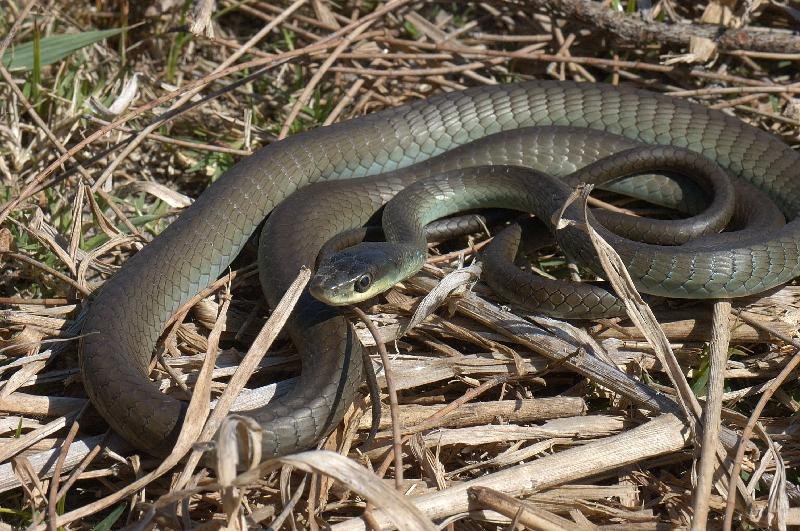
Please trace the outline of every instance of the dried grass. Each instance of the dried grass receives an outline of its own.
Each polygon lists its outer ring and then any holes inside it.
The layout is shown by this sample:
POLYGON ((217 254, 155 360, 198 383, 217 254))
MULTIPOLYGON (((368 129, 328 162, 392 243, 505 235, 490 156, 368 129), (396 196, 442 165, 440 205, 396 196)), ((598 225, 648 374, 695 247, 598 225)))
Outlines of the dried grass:
MULTIPOLYGON (((250 527, 421 528, 500 529, 665 528, 722 524, 729 498, 731 524, 774 528, 800 524, 797 448, 793 416, 798 410, 796 373, 800 291, 794 286, 725 307, 724 303, 630 308, 640 322, 605 321, 577 326, 541 318, 526 318, 496 304, 485 286, 475 283, 475 266, 458 269, 483 243, 473 239, 463 248, 440 248, 421 274, 398 287, 368 313, 390 355, 391 371, 378 373, 383 390, 391 377, 398 396, 399 435, 392 436, 386 413, 376 441, 365 445, 368 406, 359 400, 319 450, 270 461, 238 476, 233 462, 219 463, 217 474, 199 465, 197 451, 179 465, 195 440, 216 433, 224 411, 256 407, 290 384, 297 360, 290 346, 275 346, 263 360, 244 353, 257 335, 271 342, 278 329, 267 328, 250 255, 240 258, 232 272, 193 299, 170 324, 151 374, 165 391, 196 400, 199 418, 166 462, 139 455, 113 437, 85 400, 74 355, 77 305, 238 158, 280 137, 446 91, 531 77, 629 83, 725 110, 796 145, 799 138, 797 52, 790 46, 800 11, 781 2, 702 3, 653 2, 652 10, 627 17, 663 31, 646 17, 685 22, 669 38, 638 41, 612 17, 582 20, 577 0, 443 4, 396 0, 383 4, 298 0, 279 7, 263 0, 195 2, 191 13, 177 2, 82 4, 8 0, 0 11, 1 50, 41 36, 130 25, 125 35, 83 48, 57 63, 29 72, 0 70, 0 177, 3 181, 0 240, 0 520, 12 526, 250 527), (699 24, 716 18, 746 25, 748 41, 711 41, 699 24), (207 427, 205 398, 218 401, 207 427), (390 449, 402 441, 402 470, 390 449), (772 27, 777 37, 766 37, 757 27, 772 27)), ((233 417, 220 428, 228 440, 249 442, 241 462, 257 461, 257 432, 247 421, 233 417)), ((375 346, 373 336, 359 324, 361 341, 375 346)))

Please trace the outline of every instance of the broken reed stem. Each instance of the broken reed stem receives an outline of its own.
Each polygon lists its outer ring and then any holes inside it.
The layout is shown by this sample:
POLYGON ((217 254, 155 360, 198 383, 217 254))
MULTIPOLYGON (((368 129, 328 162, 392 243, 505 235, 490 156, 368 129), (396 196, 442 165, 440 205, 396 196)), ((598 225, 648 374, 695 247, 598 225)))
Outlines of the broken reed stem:
MULTIPOLYGON (((531 462, 511 467, 476 479, 455 484, 446 490, 432 492, 411 499, 415 506, 430 519, 439 519, 470 510, 468 490, 477 486, 488 487, 512 496, 532 493, 635 463, 641 465, 647 458, 675 452, 685 447, 689 440, 689 433, 682 420, 668 412, 637 427, 610 437, 599 439, 546 456, 531 462)), ((354 518, 332 526, 335 531, 366 531, 365 521, 360 518, 354 518)), ((383 530, 394 529, 394 524, 383 511, 374 511, 373 516, 383 530)))
POLYGON ((491 378, 482 383, 478 386, 470 389, 460 397, 441 408, 427 418, 415 425, 404 430, 404 435, 413 435, 421 432, 439 427, 435 423, 446 416, 455 411, 465 404, 497 386, 510 382, 518 378, 518 375, 508 373, 499 375, 491 378))
MULTIPOLYGON (((565 531, 581 531, 586 529, 574 522, 543 509, 490 488, 477 486, 468 489, 468 495, 477 507, 481 507, 495 511, 532 530, 565 531)), ((513 525, 511 529, 517 529, 513 525)))
MULTIPOLYGON (((592 346, 573 339, 567 340, 549 333, 543 328, 485 301, 472 293, 466 292, 457 299, 456 310, 460 313, 485 325, 494 331, 557 363, 561 363, 585 377, 627 398, 651 411, 660 412, 677 411, 677 404, 670 398, 654 390, 602 359, 600 352, 595 352, 592 346)), ((407 280, 408 284, 420 287, 425 290, 431 290, 436 284, 430 279, 417 276, 407 280)))
POLYGON ((582 0, 532 0, 529 4, 538 7, 546 7, 561 13, 568 18, 578 19, 594 28, 610 32, 626 41, 635 43, 654 42, 683 46, 690 44, 692 39, 703 38, 713 40, 721 51, 745 49, 763 52, 800 52, 800 41, 790 33, 774 31, 752 31, 749 27, 736 28, 712 24, 678 24, 644 19, 643 17, 608 8, 604 3, 582 0))
POLYGON ((663 365, 674 387, 678 401, 682 408, 694 437, 698 435, 697 424, 700 420, 701 408, 675 356, 670 344, 648 304, 641 297, 621 258, 616 252, 589 223, 588 203, 587 198, 593 186, 578 186, 566 201, 554 225, 558 229, 570 224, 579 224, 588 233, 606 277, 617 295, 625 304, 628 316, 642 333, 663 365), (580 208, 582 213, 580 220, 567 220, 563 217, 568 206, 580 198, 581 202, 580 208))
POLYGON ((697 482, 693 495, 693 514, 691 520, 693 530, 702 531, 706 529, 709 510, 709 503, 717 462, 717 452, 719 448, 720 423, 724 389, 724 373, 727 361, 730 338, 730 321, 731 305, 730 301, 724 300, 713 303, 712 335, 709 347, 709 373, 706 396, 702 419, 702 441, 700 447, 700 456, 697 465, 697 482))

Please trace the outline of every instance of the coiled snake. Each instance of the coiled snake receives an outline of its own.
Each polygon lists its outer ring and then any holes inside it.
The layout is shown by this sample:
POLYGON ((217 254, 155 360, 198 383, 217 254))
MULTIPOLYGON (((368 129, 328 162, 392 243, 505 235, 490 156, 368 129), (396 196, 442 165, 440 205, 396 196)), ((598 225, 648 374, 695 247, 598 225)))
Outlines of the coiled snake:
MULTIPOLYGON (((644 283, 657 291, 665 278, 670 280, 670 292, 702 297, 730 297, 757 293, 793 279, 800 271, 799 179, 800 157, 780 140, 720 112, 694 104, 640 90, 595 84, 537 81, 457 91, 298 135, 268 146, 239 162, 208 188, 174 223, 131 259, 98 291, 86 311, 79 357, 88 397, 115 430, 139 449, 156 455, 167 453, 180 427, 184 405, 159 391, 148 379, 147 366, 163 326, 179 306, 220 275, 273 208, 295 190, 313 182, 375 175, 419 163, 490 134, 531 126, 563 125, 609 132, 646 144, 675 145, 703 154, 734 175, 753 184, 777 202, 790 223, 744 245, 698 252, 665 263, 645 253, 631 257, 631 262, 651 273, 644 283)), ((263 456, 283 454, 311 446, 338 422, 361 380, 361 359, 351 329, 337 311, 313 303, 300 305, 290 328, 302 358, 303 370, 297 387, 262 410, 249 413, 265 427, 263 456)), ((271 261, 273 284, 264 288, 272 305, 286 287, 279 279, 295 277, 298 261, 271 261)))

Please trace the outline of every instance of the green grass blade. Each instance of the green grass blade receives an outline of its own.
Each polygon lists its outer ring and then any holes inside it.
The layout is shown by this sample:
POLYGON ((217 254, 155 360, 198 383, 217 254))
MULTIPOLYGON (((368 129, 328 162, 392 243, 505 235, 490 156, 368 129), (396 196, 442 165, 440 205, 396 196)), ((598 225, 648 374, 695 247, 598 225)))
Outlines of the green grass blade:
POLYGON ((38 22, 35 22, 34 27, 34 38, 32 44, 32 50, 33 54, 32 61, 31 87, 31 97, 38 113, 40 112, 39 106, 40 100, 39 89, 41 81, 41 70, 42 66, 41 61, 41 38, 38 26, 38 22))
MULTIPOLYGON (((125 31, 125 27, 116 29, 88 31, 84 32, 57 35, 53 35, 40 39, 39 43, 40 51, 40 66, 46 66, 56 62, 79 49, 125 31)), ((6 51, 1 59, 8 70, 32 70, 34 66, 34 41, 29 41, 6 51)))
POLYGON ((94 531, 109 531, 112 527, 122 515, 126 507, 126 503, 122 503, 114 509, 100 522, 91 530, 94 531))

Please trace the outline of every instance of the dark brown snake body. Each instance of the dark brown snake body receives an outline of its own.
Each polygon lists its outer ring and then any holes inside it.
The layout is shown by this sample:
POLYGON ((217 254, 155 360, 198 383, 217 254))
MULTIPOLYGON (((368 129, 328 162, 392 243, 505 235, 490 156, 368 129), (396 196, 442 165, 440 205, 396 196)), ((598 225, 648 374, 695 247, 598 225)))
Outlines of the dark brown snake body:
MULTIPOLYGON (((722 113, 680 100, 638 90, 599 85, 562 82, 530 82, 479 88, 446 94, 295 136, 262 149, 230 169, 157 238, 129 260, 95 295, 85 311, 80 356, 84 384, 93 403, 114 429, 136 447, 153 454, 167 454, 180 428, 184 404, 162 393, 148 380, 147 369, 156 341, 171 314, 224 271, 268 213, 292 192, 313 182, 376 175, 418 163, 494 133, 532 126, 564 125, 610 132, 642 143, 680 146, 701 153, 736 177, 749 181, 779 204, 789 223, 784 227, 739 245, 711 246, 670 261, 646 252, 630 257, 633 269, 642 273, 636 283, 645 291, 697 298, 735 297, 760 292, 793 279, 800 271, 800 224, 795 219, 800 209, 798 172, 800 156, 778 139, 722 113)), ((302 303, 290 327, 302 357, 303 370, 297 388, 260 411, 250 412, 265 429, 263 456, 283 454, 309 447, 338 422, 361 380, 361 357, 350 327, 335 311, 312 302, 302 303)), ((274 285, 264 287, 272 304, 283 293, 286 278, 294 278, 300 263, 313 264, 307 256, 271 264, 274 285)), ((569 174, 574 164, 570 154, 564 161, 569 174)))

